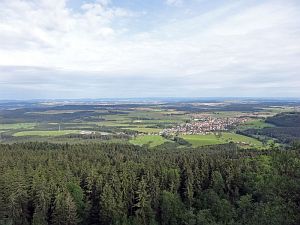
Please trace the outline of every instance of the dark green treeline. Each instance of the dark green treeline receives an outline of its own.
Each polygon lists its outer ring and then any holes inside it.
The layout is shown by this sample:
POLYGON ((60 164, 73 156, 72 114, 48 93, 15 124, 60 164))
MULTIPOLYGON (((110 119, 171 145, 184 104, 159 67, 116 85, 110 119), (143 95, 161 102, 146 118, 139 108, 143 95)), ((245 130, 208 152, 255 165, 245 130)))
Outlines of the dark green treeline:
POLYGON ((106 225, 110 224, 133 225, 159 224, 164 225, 221 225, 225 224, 240 225, 277 225, 300 224, 300 152, 295 150, 261 152, 252 150, 239 150, 233 145, 226 145, 197 149, 159 149, 151 150, 130 145, 110 144, 63 145, 44 143, 28 143, 25 144, 0 145, 0 224, 11 225, 106 225))

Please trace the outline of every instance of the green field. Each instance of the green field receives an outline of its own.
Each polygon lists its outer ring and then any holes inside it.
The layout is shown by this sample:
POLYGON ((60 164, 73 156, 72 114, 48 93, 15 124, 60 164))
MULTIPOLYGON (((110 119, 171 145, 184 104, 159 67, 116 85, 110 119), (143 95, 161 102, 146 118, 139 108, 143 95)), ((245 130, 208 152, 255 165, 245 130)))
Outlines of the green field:
POLYGON ((149 144, 150 147, 154 147, 162 144, 169 140, 167 140, 160 136, 156 135, 142 135, 144 136, 139 136, 131 140, 130 139, 130 143, 134 144, 135 145, 139 145, 141 146, 145 144, 149 144))
POLYGON ((252 120, 240 125, 238 128, 243 130, 248 129, 261 129, 267 127, 274 127, 274 125, 267 123, 262 120, 252 120))
POLYGON ((36 123, 14 123, 12 124, 0 124, 0 130, 9 130, 24 129, 31 129, 35 127, 36 125, 36 123))
POLYGON ((76 130, 63 130, 61 131, 24 131, 18 132, 12 135, 16 137, 27 136, 60 136, 70 134, 78 134, 82 131, 76 130))
POLYGON ((262 143, 256 139, 237 134, 233 133, 227 133, 225 132, 219 137, 213 134, 203 135, 182 135, 181 137, 190 143, 195 147, 209 145, 219 144, 223 144, 231 142, 231 141, 237 143, 241 145, 251 146, 260 147, 262 146, 262 143))
POLYGON ((181 137, 190 143, 194 147, 209 145, 219 144, 223 144, 227 142, 221 139, 216 138, 216 136, 212 134, 208 134, 210 135, 182 135, 181 137))
POLYGON ((248 137, 243 135, 232 133, 227 133, 223 132, 222 135, 221 139, 226 140, 224 141, 228 142, 232 141, 236 143, 240 143, 244 142, 245 143, 253 146, 260 147, 262 146, 262 143, 256 139, 254 138, 248 137))
POLYGON ((127 129, 137 131, 143 133, 158 133, 163 129, 158 128, 154 128, 140 127, 128 127, 130 128, 125 128, 127 129))
POLYGON ((135 125, 119 121, 100 121, 102 122, 92 123, 89 124, 96 124, 98 126, 116 127, 126 127, 135 126, 135 125))

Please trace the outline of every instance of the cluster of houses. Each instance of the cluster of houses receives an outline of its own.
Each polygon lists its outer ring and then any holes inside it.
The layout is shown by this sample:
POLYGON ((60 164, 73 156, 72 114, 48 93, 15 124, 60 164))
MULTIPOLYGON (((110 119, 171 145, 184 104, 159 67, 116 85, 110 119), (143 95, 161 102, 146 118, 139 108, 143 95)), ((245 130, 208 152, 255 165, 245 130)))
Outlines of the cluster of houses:
POLYGON ((239 124, 244 123, 249 119, 244 117, 222 118, 215 118, 208 116, 204 116, 206 117, 194 117, 191 122, 189 122, 170 128, 165 129, 160 133, 163 134, 167 135, 180 134, 208 134, 212 132, 222 131, 226 131, 231 128, 239 124))

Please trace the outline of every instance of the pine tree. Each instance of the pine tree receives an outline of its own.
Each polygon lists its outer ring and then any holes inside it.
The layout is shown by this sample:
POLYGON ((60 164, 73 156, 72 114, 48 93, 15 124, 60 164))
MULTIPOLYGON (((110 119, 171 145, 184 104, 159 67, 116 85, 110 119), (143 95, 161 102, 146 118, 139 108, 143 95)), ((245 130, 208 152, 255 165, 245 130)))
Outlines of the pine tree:
POLYGON ((145 181, 144 178, 142 178, 138 185, 138 188, 136 192, 136 202, 135 207, 137 208, 136 213, 137 218, 139 219, 140 223, 141 224, 145 225, 150 223, 150 222, 153 218, 153 213, 151 208, 150 199, 149 200, 150 195, 147 192, 147 186, 145 181))
POLYGON ((219 196, 223 196, 224 194, 224 190, 225 186, 223 178, 220 172, 218 171, 213 171, 212 176, 212 185, 211 183, 212 188, 219 196))
POLYGON ((15 170, 11 172, 10 179, 9 192, 8 203, 9 215, 12 220, 13 224, 18 225, 24 225, 28 224, 28 220, 27 219, 29 216, 27 212, 28 194, 26 185, 25 176, 19 171, 15 170))
POLYGON ((77 210, 76 205, 68 191, 63 191, 65 192, 60 192, 57 194, 55 202, 55 206, 53 214, 53 219, 52 221, 53 225, 75 225, 78 223, 77 210))
POLYGON ((190 167, 187 163, 185 163, 181 172, 181 181, 180 192, 183 200, 189 208, 190 207, 192 206, 194 192, 193 191, 193 175, 192 171, 190 167))

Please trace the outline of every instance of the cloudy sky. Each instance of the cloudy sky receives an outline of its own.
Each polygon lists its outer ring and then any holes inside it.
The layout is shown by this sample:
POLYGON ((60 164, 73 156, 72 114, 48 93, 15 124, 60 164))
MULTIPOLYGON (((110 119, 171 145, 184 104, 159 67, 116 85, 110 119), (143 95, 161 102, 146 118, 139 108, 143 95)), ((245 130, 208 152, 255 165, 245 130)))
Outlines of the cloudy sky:
POLYGON ((226 96, 249 97, 300 97, 300 0, 256 0, 241 1, 231 0, 92 0, 0 0, 0 99, 72 98, 141 97, 222 97, 226 96))

